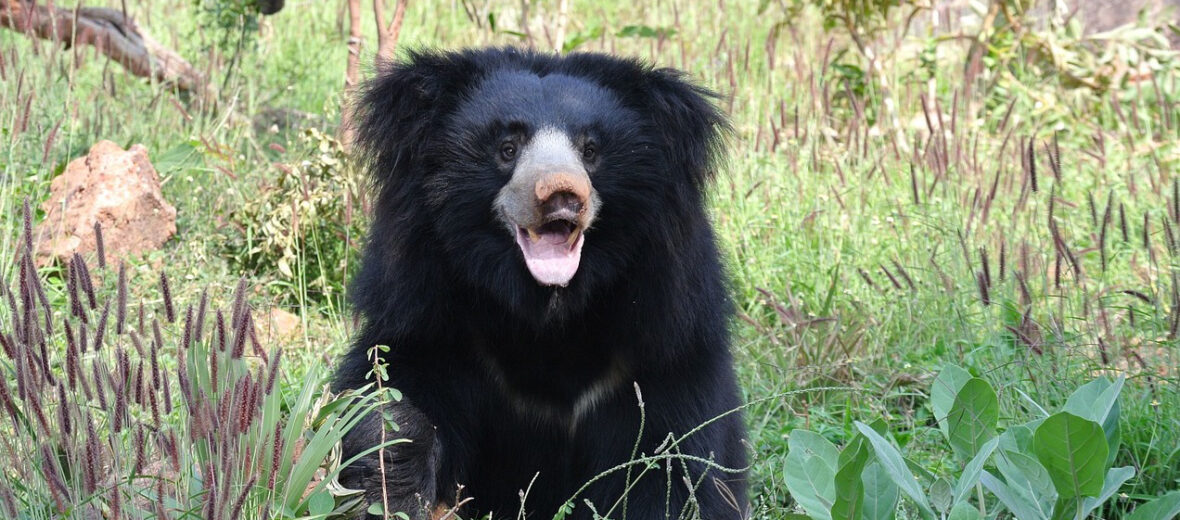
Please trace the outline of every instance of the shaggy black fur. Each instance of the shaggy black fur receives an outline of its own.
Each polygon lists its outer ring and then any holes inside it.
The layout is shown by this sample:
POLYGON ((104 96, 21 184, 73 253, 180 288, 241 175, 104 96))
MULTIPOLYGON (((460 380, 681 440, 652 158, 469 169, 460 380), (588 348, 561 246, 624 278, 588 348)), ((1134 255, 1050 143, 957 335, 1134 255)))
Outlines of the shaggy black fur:
MULTIPOLYGON (((707 93, 672 71, 600 54, 553 55, 507 48, 448 52, 416 52, 382 72, 370 83, 358 108, 357 142, 376 184, 375 214, 361 270, 353 284, 354 305, 365 320, 354 347, 341 361, 335 380, 336 390, 362 387, 372 366, 365 353, 374 344, 389 345, 390 384, 407 398, 393 407, 401 430, 390 435, 413 439, 386 451, 390 508, 425 516, 423 508, 471 497, 462 516, 517 517, 524 489, 529 518, 548 519, 571 497, 575 508, 567 518, 590 518, 589 500, 601 515, 613 508, 627 486, 628 470, 612 471, 575 496, 574 492, 598 474, 630 460, 638 438, 638 454, 679 453, 699 458, 664 460, 657 468, 631 467, 630 479, 644 473, 610 518, 651 519, 676 518, 686 508, 697 508, 704 519, 742 518, 746 509, 744 430, 727 337, 731 303, 703 198, 727 124, 707 93), (513 173, 496 160, 500 136, 506 132, 534 133, 541 125, 556 126, 574 138, 594 138, 600 151, 585 167, 601 199, 600 214, 586 235, 580 267, 567 288, 541 286, 530 276, 515 241, 493 214, 493 200, 513 173), (669 434, 680 436, 720 416, 673 447, 664 441, 669 434), (710 459, 734 472, 709 469, 699 459, 710 459), (643 427, 635 386, 641 390, 646 415, 643 427)), ((365 489, 370 500, 380 501, 381 485, 375 456, 345 470, 344 485, 365 489)), ((375 445, 380 437, 379 422, 371 418, 344 440, 345 458, 375 445)))

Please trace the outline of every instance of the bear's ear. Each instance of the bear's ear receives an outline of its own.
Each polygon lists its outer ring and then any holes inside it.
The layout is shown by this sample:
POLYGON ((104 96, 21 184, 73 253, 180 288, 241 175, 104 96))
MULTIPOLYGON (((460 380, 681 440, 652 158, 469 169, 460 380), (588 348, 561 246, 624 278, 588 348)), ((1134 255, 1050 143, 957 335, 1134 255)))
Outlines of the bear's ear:
POLYGON ((654 129, 665 144, 671 166, 687 174, 694 185, 699 188, 712 179, 722 154, 723 140, 732 131, 728 120, 713 102, 720 96, 710 90, 697 86, 686 80, 683 73, 673 69, 650 69, 646 71, 644 111, 653 117, 654 129))
POLYGON ((369 171, 376 185, 383 188, 391 179, 403 179, 412 174, 431 129, 435 129, 442 118, 455 108, 460 97, 478 77, 480 68, 471 54, 422 51, 410 51, 405 58, 382 66, 377 75, 365 84, 354 108, 353 125, 355 150, 369 171))

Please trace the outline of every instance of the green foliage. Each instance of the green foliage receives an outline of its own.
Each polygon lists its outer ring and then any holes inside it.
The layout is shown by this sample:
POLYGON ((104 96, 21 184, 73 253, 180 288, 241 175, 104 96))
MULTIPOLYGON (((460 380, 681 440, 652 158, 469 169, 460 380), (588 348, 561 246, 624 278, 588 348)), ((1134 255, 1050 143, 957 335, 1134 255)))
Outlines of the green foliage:
MULTIPOLYGON (((901 0, 791 0, 790 5, 792 14, 797 15, 804 7, 811 6, 819 9, 823 16, 824 22, 824 28, 829 30, 838 27, 848 28, 859 34, 866 34, 873 35, 886 28, 889 16, 892 10, 902 5, 901 0)), ((759 4, 759 12, 764 11, 770 4, 770 0, 762 0, 759 4)))
POLYGON ((833 517, 830 512, 837 498, 835 481, 839 452, 835 446, 819 434, 806 430, 796 430, 788 439, 789 447, 784 474, 784 479, 801 507, 815 520, 829 520, 833 517))
POLYGON ((1065 412, 1051 415, 1037 427, 1034 436, 1034 451, 1038 460, 1047 470, 1060 498, 1071 498, 1097 495, 1101 490, 1106 456, 1108 452, 1103 432, 1098 424, 1065 412))
POLYGON ((861 479, 861 475, 868 460, 868 452, 862 443, 852 443, 850 449, 841 452, 839 459, 839 469, 835 476, 836 498, 831 509, 831 518, 838 518, 859 517, 863 509, 865 487, 861 479))
POLYGON ((221 52, 231 52, 254 43, 259 28, 260 14, 257 0, 191 0, 196 11, 198 27, 205 31, 214 33, 214 44, 221 52))
POLYGON ((674 28, 662 27, 655 28, 644 25, 627 25, 621 29, 616 33, 616 37, 630 37, 653 38, 663 39, 672 37, 676 35, 676 31, 674 28))
POLYGON ((1143 72, 1158 73, 1175 69, 1176 52, 1172 51, 1164 33, 1147 25, 1151 20, 1140 19, 1137 23, 1100 34, 1086 35, 1077 16, 1065 20, 1049 15, 1050 23, 1039 23, 1054 6, 1050 3, 1022 2, 1018 0, 1006 0, 988 5, 986 12, 981 5, 974 6, 977 15, 993 21, 991 26, 982 28, 981 41, 987 45, 984 59, 989 61, 990 69, 1000 75, 1001 88, 1016 87, 1009 82, 1020 78, 1020 73, 1004 78, 1004 72, 1017 72, 1017 67, 1031 67, 1024 70, 1047 77, 1056 76, 1066 88, 1086 88, 1101 92, 1124 85, 1143 72), (1015 60, 1022 60, 1025 64, 1017 65, 1015 60))
MULTIPOLYGON (((1098 510, 1136 473, 1132 467, 1111 468, 1107 441, 1118 438, 1118 396, 1125 380, 1100 378, 1077 389, 1067 401, 1066 411, 1012 426, 996 435, 999 403, 995 392, 986 380, 972 377, 960 367, 948 364, 935 381, 929 405, 936 410, 940 431, 962 463, 951 476, 926 475, 921 481, 911 470, 918 464, 906 458, 882 431, 883 422, 874 427, 856 421, 856 433, 841 451, 821 435, 805 430, 796 430, 790 435, 785 484, 810 519, 895 519, 899 491, 924 519, 983 519, 989 512, 1006 510, 1018 520, 1084 519, 1098 510), (1103 424, 1114 426, 1104 431, 1103 424)), ((1172 493, 1137 507, 1169 519, 1180 511, 1180 501, 1172 493)))
POLYGON ((950 444, 960 459, 967 460, 975 456, 986 442, 995 437, 995 431, 999 415, 999 403, 995 392, 987 382, 980 378, 972 378, 960 387, 955 397, 954 402, 946 418, 950 444))
POLYGON ((600 25, 593 25, 582 31, 575 32, 568 36, 562 46, 562 53, 570 53, 587 43, 601 37, 605 31, 604 27, 600 25))
MULTIPOLYGON (((627 25, 615 32, 614 36, 618 38, 649 38, 663 40, 676 35, 676 29, 668 27, 653 27, 645 25, 627 25)), ((606 30, 602 25, 592 25, 585 29, 575 32, 566 38, 562 46, 562 53, 572 52, 591 41, 600 38, 605 34, 606 30)))
POLYGON ((1171 520, 1180 515, 1180 490, 1170 492, 1160 497, 1137 508, 1132 514, 1127 517, 1127 520, 1171 520))
POLYGON ((333 302, 339 308, 345 285, 356 264, 358 243, 365 225, 362 212, 354 209, 361 197, 360 175, 349 164, 341 144, 332 136, 313 128, 304 131, 300 138, 300 150, 295 152, 303 160, 277 168, 277 178, 259 186, 257 196, 228 215, 233 226, 227 230, 222 254, 241 270, 275 276, 276 283, 270 288, 290 303, 299 303, 306 299, 316 302, 333 302))
POLYGON ((924 518, 934 518, 935 514, 930 506, 925 494, 919 486, 915 477, 909 469, 900 452, 887 440, 882 435, 860 421, 856 423, 858 429, 869 441, 873 454, 884 467, 888 476, 909 499, 918 507, 924 518))

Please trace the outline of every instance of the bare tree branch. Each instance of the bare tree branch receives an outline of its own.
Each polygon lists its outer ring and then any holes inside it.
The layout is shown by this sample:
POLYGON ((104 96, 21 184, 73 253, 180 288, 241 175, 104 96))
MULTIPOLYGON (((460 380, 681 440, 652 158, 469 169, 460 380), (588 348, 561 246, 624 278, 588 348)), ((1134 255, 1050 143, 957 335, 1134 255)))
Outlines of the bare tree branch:
POLYGON ((397 0, 393 21, 389 24, 385 24, 385 13, 384 0, 374 0, 373 6, 376 17, 378 40, 378 47, 376 59, 378 63, 392 60, 395 55, 396 45, 400 35, 408 0, 397 0))
POLYGON ((62 43, 68 46, 81 45, 93 46, 98 52, 117 62, 134 75, 164 82, 209 99, 214 97, 206 78, 177 53, 163 46, 140 29, 134 21, 119 10, 107 8, 82 7, 72 10, 40 5, 28 0, 0 0, 0 26, 43 39, 62 43))

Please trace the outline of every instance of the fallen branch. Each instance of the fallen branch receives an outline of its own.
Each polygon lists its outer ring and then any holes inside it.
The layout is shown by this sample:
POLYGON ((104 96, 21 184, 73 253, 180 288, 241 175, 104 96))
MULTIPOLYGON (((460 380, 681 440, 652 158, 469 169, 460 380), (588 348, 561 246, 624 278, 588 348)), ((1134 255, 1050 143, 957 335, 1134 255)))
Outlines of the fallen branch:
POLYGON ((43 39, 62 43, 67 46, 82 45, 93 46, 97 51, 120 64, 131 74, 160 81, 205 98, 212 98, 212 92, 204 76, 176 52, 163 46, 141 30, 134 21, 119 10, 107 8, 82 7, 72 10, 40 5, 27 0, 0 0, 0 26, 43 39))

